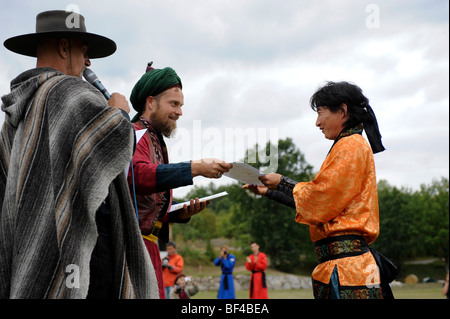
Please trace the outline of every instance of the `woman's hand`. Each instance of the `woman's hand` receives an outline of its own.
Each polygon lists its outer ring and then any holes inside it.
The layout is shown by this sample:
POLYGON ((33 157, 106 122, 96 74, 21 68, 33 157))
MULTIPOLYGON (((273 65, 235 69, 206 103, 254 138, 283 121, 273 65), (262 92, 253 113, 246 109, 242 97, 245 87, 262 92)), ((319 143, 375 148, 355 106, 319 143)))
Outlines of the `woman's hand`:
POLYGON ((266 186, 260 185, 253 185, 247 184, 242 186, 243 189, 247 189, 254 193, 254 194, 264 196, 267 192, 268 188, 266 186))
POLYGON ((267 188, 272 190, 276 190, 279 183, 280 183, 282 175, 280 174, 274 173, 270 173, 259 177, 259 179, 267 188))

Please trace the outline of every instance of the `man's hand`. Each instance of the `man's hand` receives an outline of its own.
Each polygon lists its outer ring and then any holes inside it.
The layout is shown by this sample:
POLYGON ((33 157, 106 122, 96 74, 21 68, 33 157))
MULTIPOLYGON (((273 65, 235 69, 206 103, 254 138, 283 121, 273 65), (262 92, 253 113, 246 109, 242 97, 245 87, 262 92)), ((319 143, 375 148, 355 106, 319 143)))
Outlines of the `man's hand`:
POLYGON ((192 177, 199 176, 203 176, 209 178, 220 178, 224 173, 229 171, 232 167, 232 165, 228 163, 218 159, 204 159, 200 160, 191 161, 191 169, 192 177))
POLYGON ((130 108, 128 103, 126 99, 122 94, 118 93, 114 92, 116 93, 112 93, 110 98, 108 101, 108 105, 112 107, 118 108, 123 110, 127 113, 131 112, 130 111, 130 108))
POLYGON ((185 204, 182 209, 178 216, 181 219, 187 219, 197 214, 206 208, 206 206, 211 202, 209 201, 200 202, 198 198, 196 198, 195 201, 192 198, 190 201, 190 206, 189 206, 185 204))

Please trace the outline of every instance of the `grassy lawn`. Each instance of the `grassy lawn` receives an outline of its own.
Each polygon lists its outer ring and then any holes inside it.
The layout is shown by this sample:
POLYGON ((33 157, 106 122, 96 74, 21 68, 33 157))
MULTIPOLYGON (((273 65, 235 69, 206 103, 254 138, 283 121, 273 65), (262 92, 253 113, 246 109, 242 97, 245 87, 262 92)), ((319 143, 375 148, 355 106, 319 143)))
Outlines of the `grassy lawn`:
POLYGON ((397 287, 393 289, 394 296, 398 299, 446 299, 446 297, 442 295, 442 284, 438 283, 421 283, 413 285, 408 285, 404 287, 397 287))
MULTIPOLYGON (((394 287, 393 291, 395 299, 446 299, 441 293, 442 285, 438 283, 421 283, 419 284, 401 287, 394 287)), ((299 289, 297 290, 269 290, 269 299, 313 299, 312 290, 306 289, 299 289)), ((217 292, 213 291, 202 291, 191 298, 193 299, 217 299, 217 292)), ((236 292, 236 299, 249 299, 248 292, 247 290, 241 290, 236 292)))
MULTIPOLYGON (((393 291, 395 299, 445 299, 441 292, 442 290, 442 284, 435 282, 430 283, 420 283, 413 285, 408 285, 401 287, 394 287, 393 291)), ((269 290, 269 299, 313 299, 312 289, 299 289, 295 290, 269 290)), ((439 264, 436 270, 429 268, 434 265, 425 266, 421 265, 408 265, 405 270, 405 274, 412 273, 418 274, 420 278, 425 277, 430 275, 436 279, 444 279, 442 270, 443 266, 439 264)), ((198 267, 185 264, 184 273, 195 277, 210 276, 218 276, 220 273, 220 268, 213 266, 208 266, 198 267)), ((192 299, 217 299, 217 291, 200 291, 197 295, 193 296, 192 299)), ((249 299, 249 294, 247 290, 236 291, 236 299, 249 299)), ((247 274, 249 273, 241 263, 235 267, 234 274, 247 274)), ((284 273, 273 269, 268 268, 266 272, 269 275, 280 275, 284 273)), ((304 276, 309 276, 310 272, 306 271, 300 275, 304 276)))

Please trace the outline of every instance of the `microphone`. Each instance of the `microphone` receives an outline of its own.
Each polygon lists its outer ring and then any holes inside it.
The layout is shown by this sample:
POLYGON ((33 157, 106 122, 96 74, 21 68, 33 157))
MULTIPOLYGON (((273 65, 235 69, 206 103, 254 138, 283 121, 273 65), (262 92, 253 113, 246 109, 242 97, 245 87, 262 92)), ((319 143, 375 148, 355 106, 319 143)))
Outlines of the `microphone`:
POLYGON ((100 91, 104 96, 107 100, 109 100, 111 96, 110 94, 100 81, 97 76, 91 69, 87 68, 86 68, 83 73, 84 78, 92 85, 100 91))

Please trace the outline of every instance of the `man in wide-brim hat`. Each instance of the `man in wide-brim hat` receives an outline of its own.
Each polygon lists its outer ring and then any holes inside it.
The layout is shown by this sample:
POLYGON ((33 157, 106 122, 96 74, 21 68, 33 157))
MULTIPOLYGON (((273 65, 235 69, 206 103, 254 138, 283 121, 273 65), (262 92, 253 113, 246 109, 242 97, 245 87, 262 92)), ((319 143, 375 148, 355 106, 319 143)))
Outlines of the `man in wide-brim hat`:
POLYGON ((116 45, 114 41, 106 37, 99 35, 87 32, 83 16, 75 12, 61 11, 46 11, 37 15, 36 24, 36 32, 28 34, 16 36, 8 39, 4 42, 4 46, 8 49, 16 53, 37 58, 37 48, 40 40, 43 39, 53 38, 57 39, 62 38, 75 38, 84 40, 89 47, 89 58, 99 58, 106 57, 112 54, 116 51, 116 45))
POLYGON ((81 78, 84 70, 91 65, 90 58, 107 57, 116 51, 116 44, 110 39, 86 31, 84 17, 75 12, 47 11, 37 15, 35 33, 13 37, 3 42, 6 48, 16 53, 37 58, 37 67, 24 72, 11 81, 11 93, 2 97, 2 109, 6 114, 0 137, 0 298, 158 298, 158 292, 154 269, 142 240, 130 197, 124 171, 132 157, 134 141, 134 128, 118 109, 130 110, 124 95, 113 93, 108 102, 99 91, 81 78))

